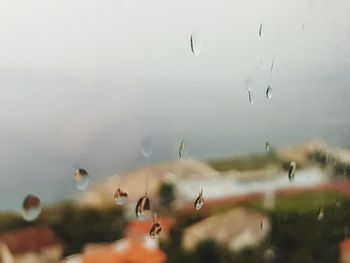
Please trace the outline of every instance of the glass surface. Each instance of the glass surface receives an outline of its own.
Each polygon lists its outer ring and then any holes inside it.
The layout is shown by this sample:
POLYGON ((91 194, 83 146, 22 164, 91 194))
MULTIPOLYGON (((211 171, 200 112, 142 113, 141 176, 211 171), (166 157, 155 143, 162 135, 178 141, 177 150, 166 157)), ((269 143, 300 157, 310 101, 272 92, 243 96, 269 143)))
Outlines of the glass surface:
POLYGON ((28 0, 23 2, 7 1, 0 4, 0 263, 33 262, 171 262, 350 262, 350 0, 242 1, 220 0, 141 1, 137 0, 46 1, 28 0))

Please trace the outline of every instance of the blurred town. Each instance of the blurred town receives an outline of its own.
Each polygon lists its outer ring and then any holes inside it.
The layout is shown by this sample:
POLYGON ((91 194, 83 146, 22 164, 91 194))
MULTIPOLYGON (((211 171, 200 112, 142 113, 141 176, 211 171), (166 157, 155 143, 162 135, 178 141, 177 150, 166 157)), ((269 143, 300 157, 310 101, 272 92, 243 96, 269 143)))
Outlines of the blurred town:
POLYGON ((114 176, 99 184, 92 186, 81 194, 77 199, 50 206, 45 206, 37 219, 31 222, 25 221, 20 215, 0 211, 0 263, 49 263, 53 262, 80 263, 124 263, 227 262, 350 262, 350 149, 334 149, 321 142, 312 142, 306 144, 288 148, 276 149, 270 146, 265 153, 217 160, 199 161, 190 158, 143 167, 120 176, 114 176), (162 230, 158 238, 150 238, 150 229, 153 224, 152 219, 140 221, 135 216, 136 201, 145 193, 146 181, 148 181, 147 193, 151 201, 151 209, 157 213, 162 230), (118 185, 128 194, 128 202, 122 206, 117 206, 113 197, 118 185), (204 206, 199 210, 194 209, 194 202, 203 189, 204 206), (297 164, 293 180, 287 177, 292 160, 297 164))

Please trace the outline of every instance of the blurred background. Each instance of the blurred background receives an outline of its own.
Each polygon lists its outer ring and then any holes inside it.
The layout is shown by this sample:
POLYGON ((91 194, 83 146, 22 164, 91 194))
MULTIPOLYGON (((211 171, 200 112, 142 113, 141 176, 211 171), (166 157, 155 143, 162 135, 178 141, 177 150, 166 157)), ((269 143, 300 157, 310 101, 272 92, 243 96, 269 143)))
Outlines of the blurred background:
POLYGON ((349 216, 350 200, 350 2, 346 0, 247 1, 209 0, 171 1, 150 0, 54 1, 29 0, 25 2, 7 1, 0 3, 0 261, 9 263, 26 262, 245 262, 350 262, 349 216), (135 207, 143 194, 150 200, 145 221, 135 214, 135 207), (159 235, 150 235, 151 227, 158 222, 162 229, 159 235), (118 188, 127 195, 127 201, 123 199, 118 188))

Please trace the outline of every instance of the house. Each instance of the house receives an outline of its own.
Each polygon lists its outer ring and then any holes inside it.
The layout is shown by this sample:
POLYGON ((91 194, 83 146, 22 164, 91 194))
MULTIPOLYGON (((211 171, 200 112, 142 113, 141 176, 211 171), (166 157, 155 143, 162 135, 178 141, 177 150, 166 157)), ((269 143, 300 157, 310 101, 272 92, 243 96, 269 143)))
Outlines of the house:
POLYGON ((184 231, 182 243, 185 249, 190 250, 195 249, 200 242, 206 240, 210 239, 227 248, 233 251, 238 251, 244 248, 257 246, 265 240, 271 228, 271 223, 267 216, 258 212, 254 212, 244 208, 235 208, 223 213, 214 215, 207 218, 186 228, 184 231))
POLYGON ((89 245, 84 249, 84 253, 79 255, 74 255, 69 257, 65 259, 62 263, 132 263, 165 263, 167 259, 166 255, 163 251, 158 248, 158 244, 156 240, 147 237, 143 241, 137 240, 130 238, 124 238, 115 242, 111 244, 98 246, 93 246, 89 245))
POLYGON ((27 228, 11 231, 0 235, 0 263, 45 263, 56 262, 61 259, 63 252, 63 245, 61 241, 51 229, 46 227, 29 227, 27 228))

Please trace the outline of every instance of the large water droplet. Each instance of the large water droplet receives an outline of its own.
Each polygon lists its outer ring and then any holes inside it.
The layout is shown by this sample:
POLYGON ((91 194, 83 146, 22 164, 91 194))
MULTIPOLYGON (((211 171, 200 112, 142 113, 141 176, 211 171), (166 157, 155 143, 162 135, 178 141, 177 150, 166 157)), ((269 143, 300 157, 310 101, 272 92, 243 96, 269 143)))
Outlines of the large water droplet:
POLYGON ((290 164, 290 165, 288 173, 288 178, 291 183, 294 179, 296 167, 296 164, 293 160, 290 164))
POLYGON ((37 196, 33 195, 27 195, 23 201, 22 208, 22 212, 23 218, 27 221, 32 221, 34 220, 40 215, 41 211, 41 202, 39 198, 37 196))
POLYGON ((114 198, 116 204, 119 205, 123 205, 127 202, 128 196, 126 192, 123 192, 118 186, 118 188, 115 193, 114 198))
POLYGON ((185 141, 186 140, 182 140, 180 143, 179 148, 179 155, 180 159, 182 159, 186 158, 186 157, 188 154, 187 145, 185 141))
POLYGON ((76 184, 77 189, 82 190, 86 189, 89 184, 90 180, 90 177, 87 171, 84 169, 79 168, 79 169, 76 170, 75 173, 74 179, 76 184))
POLYGON ((151 207, 149 198, 145 195, 139 199, 136 206, 136 215, 139 220, 145 220, 149 218, 151 213, 151 207))
POLYGON ((261 38, 265 35, 263 23, 261 23, 259 27, 259 37, 261 37, 261 38))
POLYGON ((151 136, 146 136, 142 141, 141 152, 143 156, 147 159, 152 155, 153 149, 153 140, 151 136))
POLYGON ((202 45, 198 33, 195 33, 195 32, 191 34, 190 39, 190 43, 191 51, 193 54, 193 55, 197 56, 201 53, 202 49, 202 45))
POLYGON ((266 91, 266 95, 267 99, 271 99, 273 95, 271 86, 269 85, 266 91))
POLYGON ((269 152, 270 150, 270 145, 268 141, 265 143, 265 148, 266 152, 269 152))
POLYGON ((196 210, 200 210, 203 206, 204 204, 203 191, 201 188, 199 195, 195 201, 194 204, 194 206, 196 210))
POLYGON ((158 237, 162 229, 161 228, 160 224, 158 222, 154 222, 150 230, 150 237, 153 239, 158 237))

